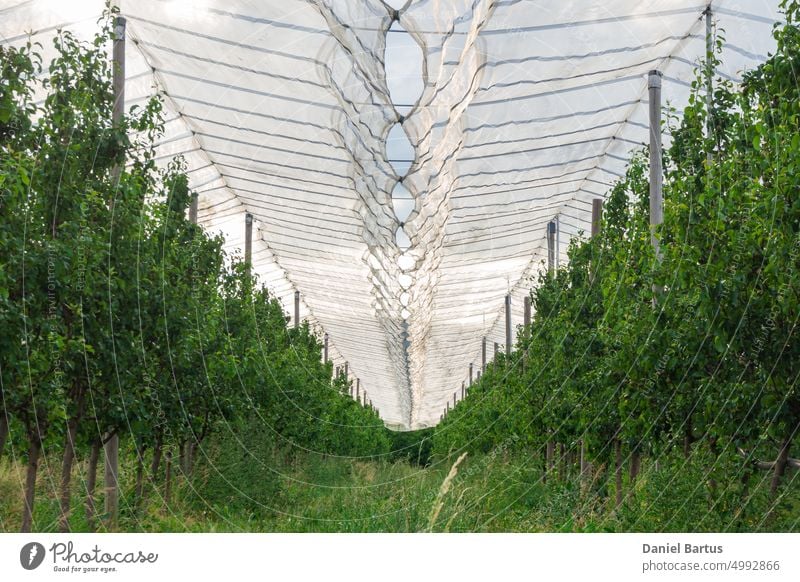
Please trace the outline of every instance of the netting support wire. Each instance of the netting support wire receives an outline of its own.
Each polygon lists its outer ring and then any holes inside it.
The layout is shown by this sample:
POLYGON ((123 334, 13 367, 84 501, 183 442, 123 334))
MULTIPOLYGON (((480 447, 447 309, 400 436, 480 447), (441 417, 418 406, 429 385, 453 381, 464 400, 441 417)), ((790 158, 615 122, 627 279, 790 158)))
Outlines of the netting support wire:
MULTIPOLYGON (((711 138, 712 130, 711 131, 712 124, 711 113, 713 94, 713 82, 714 68, 712 63, 714 54, 713 24, 712 21, 713 13, 710 1, 704 13, 705 19, 706 51, 706 129, 707 137, 711 138)), ((709 147, 707 154, 707 160, 710 166, 712 161, 712 157, 713 148, 709 147)))
MULTIPOLYGON (((114 99, 112 113, 112 124, 116 127, 121 126, 124 119, 125 97, 125 56, 126 20, 122 17, 115 17, 112 57, 112 83, 114 99)), ((114 530, 118 522, 119 506, 118 464, 119 450, 119 435, 115 433, 107 439, 104 445, 104 472, 105 502, 104 506, 108 528, 114 530)), ((111 171, 112 183, 116 189, 122 172, 122 164, 116 164, 111 171)), ((113 209, 113 196, 110 205, 113 209)))
POLYGON ((246 211, 245 218, 245 268, 248 276, 250 275, 252 266, 252 241, 253 215, 246 211))
POLYGON ((649 73, 648 81, 649 97, 649 122, 650 132, 649 165, 650 177, 649 190, 651 240, 657 259, 661 260, 661 253, 656 231, 663 221, 663 197, 662 188, 663 184, 662 165, 661 112, 661 99, 662 75, 660 71, 654 70, 649 73))
POLYGON ((505 296, 505 327, 506 349, 506 355, 510 356, 513 343, 512 338, 511 315, 511 297, 510 293, 505 296))
POLYGON ((323 342, 323 363, 327 365, 329 358, 329 338, 328 333, 325 332, 323 342))
POLYGON ((481 360, 481 369, 484 373, 486 369, 487 359, 487 341, 486 337, 482 337, 481 360))
POLYGON ((300 324, 300 293, 297 289, 294 294, 294 328, 299 330, 300 324))
POLYGON ((189 210, 189 219, 190 223, 197 225, 198 207, 198 194, 195 190, 191 194, 191 200, 189 210))

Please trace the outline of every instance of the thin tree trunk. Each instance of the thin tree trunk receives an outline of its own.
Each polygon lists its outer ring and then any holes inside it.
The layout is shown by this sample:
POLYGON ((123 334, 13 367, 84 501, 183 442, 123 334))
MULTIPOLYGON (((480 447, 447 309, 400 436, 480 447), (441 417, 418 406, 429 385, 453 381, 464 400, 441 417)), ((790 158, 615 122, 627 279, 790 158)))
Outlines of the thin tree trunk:
POLYGON ((178 468, 181 473, 185 475, 186 471, 186 467, 187 441, 184 441, 179 444, 178 451, 178 468))
POLYGON ((198 443, 195 439, 189 443, 187 453, 187 476, 191 476, 193 469, 196 448, 198 443))
POLYGON ((35 496, 35 489, 38 467, 38 463, 41 450, 41 442, 38 436, 32 436, 30 440, 24 499, 23 512, 21 530, 22 533, 27 533, 31 531, 33 520, 33 512, 35 496))
POLYGON ((632 489, 637 479, 640 472, 641 464, 641 454, 637 446, 632 452, 631 455, 629 471, 630 483, 632 489))
POLYGON ((689 457, 691 450, 692 435, 692 431, 691 416, 687 418, 683 441, 683 453, 685 458, 689 457))
POLYGON ((87 486, 86 511, 87 521, 91 531, 96 531, 96 508, 94 494, 96 486, 97 470, 101 442, 99 438, 92 440, 88 465, 87 486))
POLYGON ((581 438, 579 446, 579 459, 580 475, 579 479, 581 496, 587 494, 588 478, 586 452, 586 448, 584 440, 581 438))
MULTIPOLYGON (((717 438, 713 436, 709 438, 709 448, 712 455, 714 465, 716 465, 717 460, 719 455, 717 444, 717 438)), ((712 475, 709 481, 709 487, 712 494, 715 494, 717 490, 717 482, 712 473, 712 475)))
POLYGON ((137 464, 136 475, 135 496, 135 500, 137 503, 142 499, 143 495, 144 473, 144 457, 145 447, 140 444, 137 448, 137 464))
POLYGON ((770 495, 773 499, 776 497, 781 478, 785 471, 787 464, 791 442, 791 438, 786 438, 783 442, 777 459, 775 464, 770 487, 770 495))
POLYGON ((66 431, 62 464, 60 494, 60 504, 59 531, 65 533, 70 531, 69 525, 69 521, 71 501, 71 476, 73 463, 75 456, 75 442, 77 435, 78 418, 73 418, 69 420, 66 431))
POLYGON ((170 500, 171 488, 171 475, 172 455, 171 450, 167 449, 165 456, 165 492, 164 496, 166 505, 169 505, 170 500))
POLYGON ((2 457, 9 430, 7 418, 5 408, 0 411, 0 460, 2 457))
POLYGON ((622 450, 621 441, 618 437, 614 439, 615 461, 615 481, 616 495, 615 504, 618 508, 622 503, 623 496, 622 485, 623 470, 622 463, 622 450))
POLYGON ((162 438, 160 434, 156 439, 151 467, 151 479, 153 483, 157 483, 157 476, 160 465, 161 458, 162 454, 162 438))
POLYGON ((548 474, 552 473, 553 469, 554 460, 555 446, 552 440, 548 440, 546 446, 546 465, 547 469, 546 473, 548 474))

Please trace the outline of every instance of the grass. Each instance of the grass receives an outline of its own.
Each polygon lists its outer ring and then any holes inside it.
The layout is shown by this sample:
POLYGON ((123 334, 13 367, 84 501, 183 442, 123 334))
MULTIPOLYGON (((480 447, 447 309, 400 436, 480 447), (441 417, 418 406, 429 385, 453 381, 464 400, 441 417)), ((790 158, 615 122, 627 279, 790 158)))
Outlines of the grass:
MULTIPOLYGON (((620 508, 614 508, 613 478, 605 473, 590 490, 582 493, 576 472, 563 481, 553 477, 543 484, 539 458, 506 452, 466 457, 455 469, 455 457, 435 460, 426 468, 399 461, 345 459, 308 454, 292 455, 264 446, 249 455, 226 455, 224 446, 210 447, 198 462, 191 478, 176 474, 171 501, 164 500, 163 472, 158 484, 148 484, 144 498, 137 504, 133 498, 132 462, 122 463, 120 475, 122 487, 119 530, 143 532, 482 532, 721 531, 796 531, 800 514, 800 492, 793 473, 787 474, 777 503, 768 498, 769 479, 765 472, 756 475, 746 492, 736 478, 712 491, 709 486, 709 461, 699 453, 688 462, 681 457, 661 460, 659 469, 646 461, 640 476, 620 508)), ((19 528, 24 466, 5 458, 0 461, 0 531, 15 531, 19 528)), ((54 457, 41 466, 33 528, 38 531, 57 531, 58 516, 57 489, 59 470, 54 457)), ((84 509, 85 464, 75 467, 71 523, 72 531, 89 531, 84 509)), ((716 466, 719 472, 735 471, 735 459, 725 459, 730 465, 716 466)), ((102 509, 102 493, 98 495, 98 507, 102 509)))

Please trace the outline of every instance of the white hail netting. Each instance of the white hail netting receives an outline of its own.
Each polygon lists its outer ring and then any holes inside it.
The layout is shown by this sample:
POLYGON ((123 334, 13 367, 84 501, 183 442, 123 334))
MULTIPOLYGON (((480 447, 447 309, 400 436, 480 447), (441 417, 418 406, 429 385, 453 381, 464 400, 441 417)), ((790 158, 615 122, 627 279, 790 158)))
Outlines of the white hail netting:
MULTIPOLYGON (((424 51, 424 91, 413 109, 402 119, 390 99, 384 60, 387 33, 395 11, 377 0, 262 1, 230 0, 124 0, 118 3, 128 23, 126 99, 129 107, 158 92, 165 96, 168 124, 158 153, 165 161, 180 153, 187 160, 192 188, 200 192, 199 221, 209 230, 225 233, 228 250, 243 249, 245 211, 255 214, 253 268, 291 312, 295 288, 303 294, 301 317, 330 336, 332 360, 339 366, 346 361, 387 424, 402 429, 434 425, 467 376, 469 363, 480 366, 482 337, 487 337, 490 359, 495 341, 504 347, 503 297, 511 290, 514 325, 521 324, 523 299, 546 258, 545 226, 556 217, 559 223, 558 258, 563 263, 570 240, 590 227, 591 199, 605 195, 630 158, 648 139, 647 71, 662 70, 664 101, 681 111, 705 47, 705 2, 681 0, 622 0, 554 2, 511 0, 420 0, 399 11, 399 24, 416 39, 424 51), (398 265, 397 220, 390 196, 399 178, 388 159, 386 137, 400 120, 417 156, 403 182, 416 200, 404 228, 413 243, 405 256, 413 265, 405 273, 398 265)), ((772 23, 780 19, 777 0, 719 0, 711 3, 713 18, 726 37, 719 76, 735 80, 768 57, 772 23)), ((90 37, 103 6, 99 0, 0 0, 0 40, 12 44, 25 43, 28 31, 52 53, 50 38, 60 26, 90 37)))

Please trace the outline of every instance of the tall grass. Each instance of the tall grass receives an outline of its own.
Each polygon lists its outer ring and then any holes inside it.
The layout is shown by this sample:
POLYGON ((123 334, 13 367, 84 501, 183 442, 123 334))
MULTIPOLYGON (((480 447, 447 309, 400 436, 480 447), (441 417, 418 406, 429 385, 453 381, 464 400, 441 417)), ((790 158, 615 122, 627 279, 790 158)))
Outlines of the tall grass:
MULTIPOLYGON (((712 490, 709 485, 711 462, 698 453, 687 460, 680 455, 645 464, 629 496, 619 509, 614 504, 613 475, 600 471, 591 486, 581 489, 577 470, 570 479, 553 476, 543 483, 540 457, 509 454, 433 459, 426 468, 402 460, 334 458, 310 453, 290 453, 267 444, 249 444, 247 453, 237 453, 220 440, 203 451, 191 476, 175 474, 170 501, 164 499, 163 475, 146 485, 144 499, 134 500, 134 474, 122 473, 120 530, 142 532, 409 532, 432 531, 467 532, 736 531, 797 531, 800 514, 800 491, 794 470, 787 475, 786 484, 775 504, 770 499, 767 473, 746 491, 737 486, 712 490)), ((17 531, 20 521, 24 464, 6 458, 0 461, 0 531, 17 531)), ((58 517, 57 466, 43 464, 33 528, 38 531, 56 531, 58 517)), ((75 467, 76 486, 70 523, 72 531, 89 531, 84 510, 85 461, 75 467)), ((735 473, 740 465, 733 456, 718 463, 713 470, 735 473)), ((102 492, 98 492, 98 507, 102 508, 102 492)))

